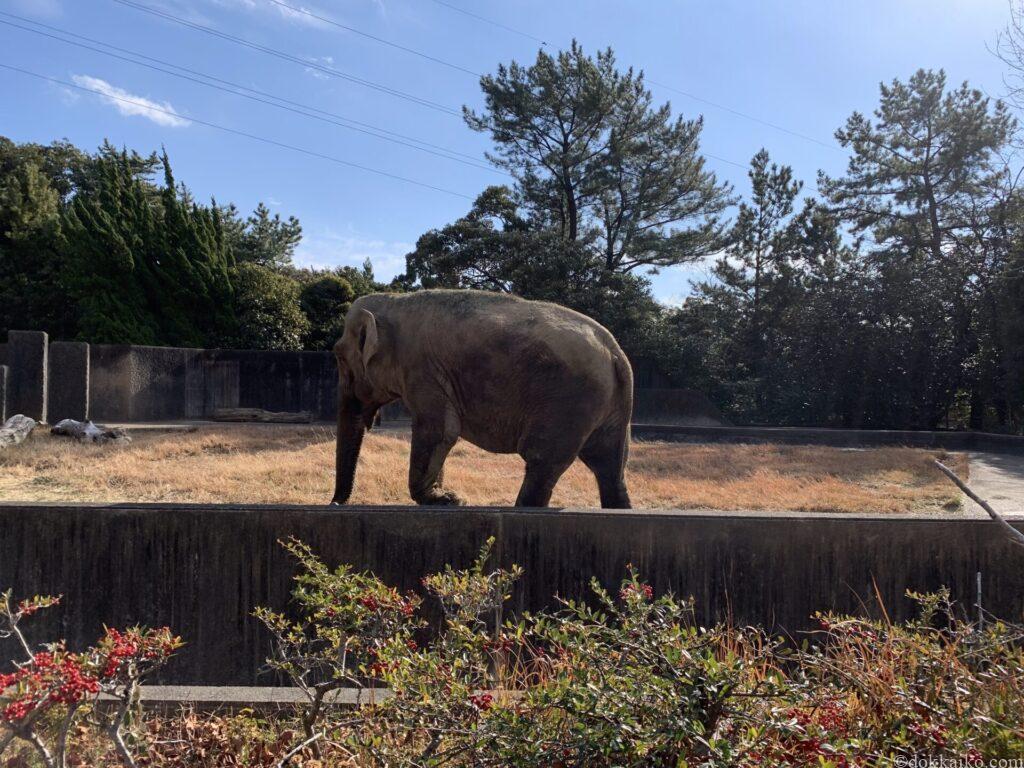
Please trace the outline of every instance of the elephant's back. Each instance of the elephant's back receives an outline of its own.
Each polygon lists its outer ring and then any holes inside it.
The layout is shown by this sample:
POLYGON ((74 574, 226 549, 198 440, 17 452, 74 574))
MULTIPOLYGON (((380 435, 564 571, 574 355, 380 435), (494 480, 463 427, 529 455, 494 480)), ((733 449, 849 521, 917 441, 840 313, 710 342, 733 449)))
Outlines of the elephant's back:
POLYGON ((471 370, 476 377, 561 380, 560 384, 572 383, 593 390, 609 390, 625 384, 631 390, 631 373, 627 358, 610 332, 594 320, 569 308, 549 302, 527 300, 507 294, 473 290, 432 289, 408 294, 379 294, 362 297, 353 305, 399 318, 404 339, 429 355, 447 361, 453 369, 471 370))

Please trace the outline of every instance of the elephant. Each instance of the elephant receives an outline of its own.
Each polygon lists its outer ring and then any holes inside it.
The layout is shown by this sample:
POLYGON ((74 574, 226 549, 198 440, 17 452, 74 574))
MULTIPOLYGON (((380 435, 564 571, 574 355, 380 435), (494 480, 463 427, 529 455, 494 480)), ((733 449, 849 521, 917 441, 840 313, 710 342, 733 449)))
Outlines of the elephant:
POLYGON ((369 294, 355 300, 346 315, 343 335, 334 346, 339 371, 335 504, 345 504, 350 497, 363 438, 383 405, 401 399, 413 417, 408 492, 421 505, 462 505, 459 495, 443 487, 443 464, 460 437, 489 452, 519 454, 525 461, 525 475, 515 505, 523 507, 547 507, 556 482, 578 456, 596 477, 602 508, 631 508, 624 475, 629 450, 634 380, 630 363, 611 333, 596 321, 561 305, 479 290, 431 289, 402 294, 369 294))

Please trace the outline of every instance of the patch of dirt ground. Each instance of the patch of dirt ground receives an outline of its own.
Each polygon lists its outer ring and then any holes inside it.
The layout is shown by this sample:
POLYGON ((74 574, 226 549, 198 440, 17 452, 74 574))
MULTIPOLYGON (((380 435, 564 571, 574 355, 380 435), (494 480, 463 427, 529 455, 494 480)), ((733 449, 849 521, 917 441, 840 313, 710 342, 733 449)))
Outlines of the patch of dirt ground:
MULTIPOLYGON (((128 445, 79 444, 37 431, 25 443, 0 453, 0 501, 14 501, 326 503, 333 491, 334 443, 331 429, 319 426, 246 425, 202 428, 192 432, 138 431, 128 445)), ((627 481, 635 507, 861 512, 940 512, 960 509, 960 493, 930 463, 937 456, 965 478, 969 469, 965 455, 910 448, 851 449, 795 446, 637 442, 632 445, 627 481)), ((446 484, 475 505, 512 505, 522 479, 523 463, 518 456, 489 454, 465 442, 458 443, 446 463, 446 484)), ((374 431, 366 437, 351 503, 407 504, 408 432, 374 431)), ((556 486, 552 506, 598 506, 594 477, 577 461, 556 486)))

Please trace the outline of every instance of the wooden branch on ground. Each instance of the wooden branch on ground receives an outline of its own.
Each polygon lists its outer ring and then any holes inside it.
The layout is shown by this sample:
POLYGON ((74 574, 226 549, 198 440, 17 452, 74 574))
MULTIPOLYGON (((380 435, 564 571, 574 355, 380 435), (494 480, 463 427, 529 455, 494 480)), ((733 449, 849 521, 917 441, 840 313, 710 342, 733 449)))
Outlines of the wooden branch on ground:
POLYGON ((971 499, 983 508, 988 514, 1004 531, 1015 544, 1024 547, 1024 534, 1019 531, 1009 524, 1006 519, 994 510, 989 503, 978 496, 949 468, 936 459, 933 463, 971 499))
POLYGON ((273 412, 257 408, 220 408, 215 410, 212 417, 214 421, 237 422, 282 423, 311 423, 313 419, 310 411, 290 412, 273 412))

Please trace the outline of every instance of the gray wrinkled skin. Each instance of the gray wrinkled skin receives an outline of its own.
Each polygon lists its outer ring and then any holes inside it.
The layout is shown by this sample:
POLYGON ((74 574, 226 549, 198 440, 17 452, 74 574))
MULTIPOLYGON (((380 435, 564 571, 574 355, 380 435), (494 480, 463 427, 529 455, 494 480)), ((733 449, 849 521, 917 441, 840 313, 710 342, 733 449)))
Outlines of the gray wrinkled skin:
POLYGON ((409 477, 410 496, 419 504, 445 505, 462 503, 457 494, 443 488, 443 464, 450 450, 460 437, 486 450, 499 453, 517 453, 527 462, 516 506, 546 507, 557 480, 578 456, 596 476, 603 508, 631 507, 624 480, 632 406, 632 372, 628 360, 611 334, 595 321, 559 305, 481 291, 431 290, 407 294, 375 294, 358 298, 347 315, 344 333, 334 348, 339 368, 339 401, 335 504, 345 504, 351 493, 362 439, 381 406, 401 398, 412 414, 412 443, 409 477))

